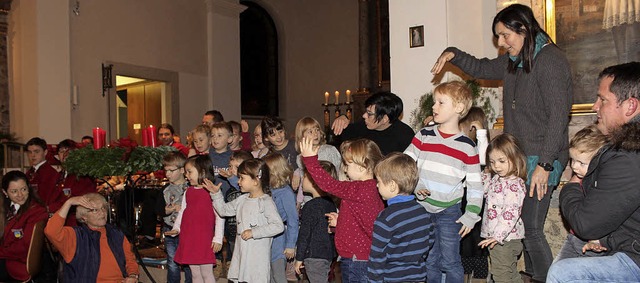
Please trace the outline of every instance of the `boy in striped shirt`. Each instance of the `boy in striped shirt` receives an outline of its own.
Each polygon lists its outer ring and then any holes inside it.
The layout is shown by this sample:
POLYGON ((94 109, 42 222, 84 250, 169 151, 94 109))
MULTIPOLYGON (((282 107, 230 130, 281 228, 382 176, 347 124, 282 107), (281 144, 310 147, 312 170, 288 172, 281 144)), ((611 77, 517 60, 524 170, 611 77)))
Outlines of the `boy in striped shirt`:
POLYGON ((372 244, 367 268, 369 282, 424 282, 427 275, 426 260, 429 251, 434 241, 434 223, 431 214, 427 213, 424 207, 417 203, 413 194, 414 189, 418 181, 417 167, 415 161, 406 154, 394 152, 377 164, 374 171, 377 181, 378 191, 383 199, 387 200, 388 207, 379 214, 374 223, 372 244))
POLYGON ((434 90, 434 99, 433 114, 435 125, 425 127, 416 134, 405 153, 416 160, 419 173, 419 180, 415 193, 420 202, 433 217, 436 224, 435 242, 427 260, 427 282, 441 283, 442 275, 446 273, 446 282, 464 282, 463 269, 459 252, 460 241, 480 219, 480 213, 483 196, 478 152, 475 143, 461 132, 458 125, 460 119, 464 118, 472 105, 471 89, 461 80, 439 84, 434 90), (463 215, 460 208, 465 186, 467 188, 466 197, 468 201, 463 215))

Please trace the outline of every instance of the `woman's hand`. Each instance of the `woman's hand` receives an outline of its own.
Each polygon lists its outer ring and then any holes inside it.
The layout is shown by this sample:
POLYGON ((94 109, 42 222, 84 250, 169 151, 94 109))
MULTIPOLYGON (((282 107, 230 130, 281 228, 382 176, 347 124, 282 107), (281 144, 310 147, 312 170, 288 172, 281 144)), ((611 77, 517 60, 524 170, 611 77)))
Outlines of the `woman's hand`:
POLYGON ((212 242, 212 243, 211 247, 214 253, 218 253, 222 248, 223 245, 220 243, 212 242))
POLYGON ((304 137, 300 143, 300 153, 302 157, 306 157, 313 156, 317 155, 319 147, 314 147, 312 139, 305 137, 304 137))
POLYGON ((252 237, 252 230, 250 229, 248 229, 244 231, 241 234, 241 238, 246 241, 247 240, 251 239, 252 237))
POLYGON ((443 52, 437 60, 435 64, 431 70, 431 73, 434 75, 439 73, 447 62, 454 58, 455 54, 451 52, 446 51, 448 52, 443 52))
POLYGON ((499 242, 495 239, 491 238, 492 239, 486 239, 482 241, 478 244, 479 247, 484 248, 488 246, 490 249, 494 249, 492 248, 499 242))
POLYGON ((210 180, 206 178, 204 180, 204 188, 208 191, 212 193, 215 193, 219 192, 222 185, 222 183, 220 183, 217 185, 216 185, 210 180))
POLYGON ((547 192, 548 188, 548 179, 550 172, 545 170, 541 167, 536 165, 536 168, 532 174, 530 188, 529 197, 534 197, 534 193, 537 192, 538 201, 542 200, 542 199, 547 192))
POLYGON ((340 135, 345 128, 349 126, 349 120, 346 116, 342 115, 337 118, 334 121, 331 128, 333 131, 335 135, 340 135))
POLYGON ((293 248, 286 248, 283 253, 288 260, 290 260, 294 258, 295 254, 295 249, 293 248))
POLYGON ((294 264, 294 268, 296 273, 299 275, 301 275, 301 268, 304 268, 303 262, 302 261, 298 261, 296 260, 294 264))

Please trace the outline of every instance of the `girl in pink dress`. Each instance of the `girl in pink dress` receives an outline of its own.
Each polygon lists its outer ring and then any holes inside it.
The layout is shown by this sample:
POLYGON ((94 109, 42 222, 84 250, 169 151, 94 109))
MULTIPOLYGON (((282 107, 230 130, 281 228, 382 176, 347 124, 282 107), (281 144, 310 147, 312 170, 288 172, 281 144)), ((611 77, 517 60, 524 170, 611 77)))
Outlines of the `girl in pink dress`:
POLYGON ((185 165, 186 176, 190 184, 186 190, 182 201, 182 205, 172 230, 164 234, 168 236, 174 236, 180 234, 180 240, 174 260, 181 264, 188 264, 191 270, 193 282, 215 282, 213 271, 213 266, 216 262, 214 253, 221 249, 224 229, 224 221, 215 212, 209 192, 203 186, 205 179, 213 180, 212 163, 207 155, 198 155, 188 159, 185 165))

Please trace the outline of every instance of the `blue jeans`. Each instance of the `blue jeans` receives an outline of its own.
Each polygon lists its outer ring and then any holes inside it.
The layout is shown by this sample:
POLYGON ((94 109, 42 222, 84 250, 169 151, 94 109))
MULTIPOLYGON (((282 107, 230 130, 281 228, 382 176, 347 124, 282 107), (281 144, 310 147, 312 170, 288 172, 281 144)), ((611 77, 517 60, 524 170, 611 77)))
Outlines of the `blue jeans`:
POLYGON ((619 252, 611 256, 572 258, 561 260, 553 264, 549 270, 546 281, 551 283, 558 282, 572 282, 576 283, 585 282, 640 282, 640 269, 631 258, 621 252, 619 252))
MULTIPOLYGON (((534 280, 544 281, 547 275, 548 270, 553 260, 553 256, 551 250, 544 233, 544 225, 550 204, 551 195, 555 187, 549 187, 542 200, 538 200, 537 195, 532 198, 527 195, 524 199, 522 210, 522 218, 525 229, 525 238, 523 239, 524 249, 525 271, 531 275, 534 280)), ((529 187, 527 187, 527 192, 529 191, 529 187)))
MULTIPOLYGON (((165 247, 167 255, 167 282, 172 283, 181 283, 181 274, 180 265, 173 261, 179 242, 179 236, 174 237, 166 236, 165 239, 165 247)), ((185 277, 185 283, 192 283, 191 273, 189 267, 185 265, 184 267, 185 277)), ((163 232, 169 231, 171 228, 163 228, 163 232)))
POLYGON ((359 260, 355 259, 351 259, 341 258, 340 260, 340 264, 342 276, 342 283, 361 283, 368 282, 367 271, 367 265, 368 261, 359 260))
POLYGON ((456 204, 438 213, 432 214, 435 220, 435 239, 434 244, 428 255, 426 263, 427 267, 427 283, 442 283, 443 272, 446 277, 445 282, 451 282, 455 283, 464 282, 464 271, 461 260, 460 251, 460 242, 461 238, 459 234, 462 224, 456 222, 462 215, 460 204, 456 204))

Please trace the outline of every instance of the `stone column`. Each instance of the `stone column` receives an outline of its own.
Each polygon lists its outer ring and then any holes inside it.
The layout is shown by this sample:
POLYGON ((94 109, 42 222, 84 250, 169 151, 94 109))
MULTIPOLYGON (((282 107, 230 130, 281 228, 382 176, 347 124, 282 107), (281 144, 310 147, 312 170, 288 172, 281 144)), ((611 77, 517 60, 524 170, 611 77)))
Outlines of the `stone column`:
POLYGON ((4 0, 0 2, 0 133, 4 133, 8 134, 10 131, 10 120, 9 111, 10 107, 9 100, 9 80, 8 73, 9 75, 8 64, 8 15, 10 11, 12 0, 4 0))

